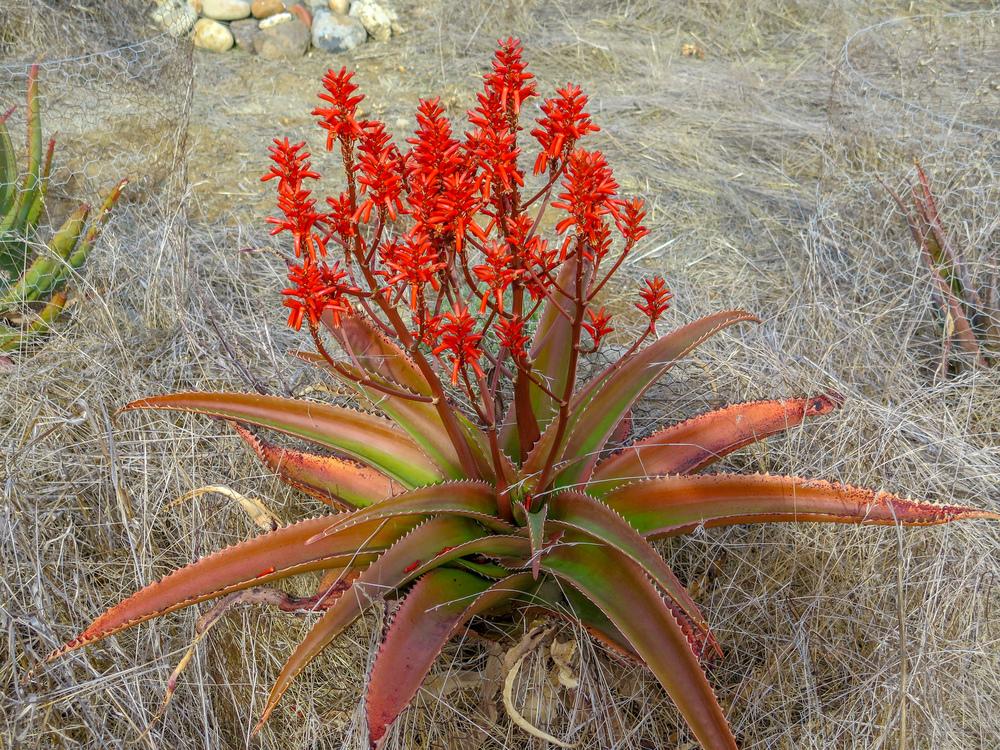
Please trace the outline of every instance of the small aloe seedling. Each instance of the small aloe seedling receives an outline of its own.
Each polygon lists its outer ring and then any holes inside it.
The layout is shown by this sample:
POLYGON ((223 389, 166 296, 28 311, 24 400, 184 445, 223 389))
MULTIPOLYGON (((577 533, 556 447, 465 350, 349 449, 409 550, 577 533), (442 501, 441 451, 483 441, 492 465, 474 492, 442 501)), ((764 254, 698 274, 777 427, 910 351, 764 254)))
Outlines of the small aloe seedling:
POLYGON ((227 421, 282 480, 341 510, 278 529, 211 555, 152 584, 102 614, 53 657, 180 608, 295 576, 324 574, 308 607, 323 612, 281 670, 260 720, 266 720, 297 675, 372 605, 392 598, 400 601, 378 653, 367 688, 367 724, 374 746, 415 695, 442 647, 476 616, 511 621, 523 608, 572 619, 615 652, 648 667, 670 695, 698 741, 708 750, 733 750, 737 743, 701 664, 719 648, 699 607, 651 542, 711 526, 768 522, 930 525, 997 514, 957 505, 938 505, 830 482, 785 476, 696 473, 737 449, 835 410, 842 400, 835 394, 736 404, 681 422, 627 444, 631 410, 655 382, 704 340, 755 316, 739 310, 720 311, 661 335, 656 331, 672 300, 663 278, 647 278, 637 294, 643 330, 619 359, 585 380, 580 363, 599 349, 612 328, 611 316, 595 300, 646 233, 642 201, 623 198, 601 152, 580 148, 580 140, 597 129, 586 110, 587 96, 570 84, 545 101, 532 135, 541 147, 533 166, 538 189, 527 193, 519 143, 524 103, 537 94, 518 41, 501 42, 464 136, 455 135, 438 99, 421 101, 407 151, 396 146, 380 121, 357 119, 361 98, 349 72, 328 71, 315 115, 344 162, 347 189, 320 211, 309 187, 318 178, 302 145, 275 140, 268 180, 276 180, 280 217, 269 220, 294 241, 286 300, 292 328, 307 329, 316 351, 299 354, 355 393, 366 411, 313 401, 244 393, 182 393, 144 398, 125 407, 195 412, 227 421), (538 232, 553 190, 559 218, 552 244, 538 232), (312 445, 312 449, 276 445, 264 433, 279 433, 312 445))
POLYGON ((104 199, 97 215, 88 225, 90 208, 84 205, 75 210, 44 246, 38 252, 38 225, 44 210, 52 166, 55 142, 50 140, 44 153, 38 90, 38 65, 30 68, 27 89, 27 169, 18 185, 19 173, 16 155, 6 124, 14 108, 0 116, 0 352, 15 350, 32 338, 48 331, 65 306, 67 297, 62 290, 71 273, 83 265, 125 184, 124 180, 112 189, 104 199), (7 323, 17 323, 17 329, 9 327, 7 323))
POLYGON ((944 343, 938 374, 945 377, 953 360, 952 351, 955 344, 969 362, 977 366, 988 366, 1000 343, 1000 309, 995 282, 978 290, 962 251, 952 240, 941 219, 929 177, 919 163, 915 162, 918 181, 909 186, 912 205, 908 205, 901 195, 887 185, 883 185, 906 218, 911 234, 932 279, 934 300, 940 309, 944 324, 944 343))

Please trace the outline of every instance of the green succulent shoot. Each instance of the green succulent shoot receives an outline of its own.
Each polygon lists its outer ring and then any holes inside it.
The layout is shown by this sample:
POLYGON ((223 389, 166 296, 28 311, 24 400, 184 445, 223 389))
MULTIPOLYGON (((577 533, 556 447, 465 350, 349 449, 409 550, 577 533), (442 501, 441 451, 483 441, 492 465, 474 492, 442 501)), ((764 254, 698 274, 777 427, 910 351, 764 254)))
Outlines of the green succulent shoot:
POLYGON ((67 298, 64 288, 71 274, 84 264, 126 183, 123 179, 105 196, 96 216, 88 222, 91 213, 90 206, 82 205, 70 214, 47 242, 39 238, 39 223, 45 211, 45 201, 50 181, 55 145, 54 138, 43 148, 38 82, 39 65, 30 67, 27 86, 27 168, 22 173, 7 125, 14 106, 0 116, 0 352, 14 351, 28 341, 48 331, 65 306, 67 298))

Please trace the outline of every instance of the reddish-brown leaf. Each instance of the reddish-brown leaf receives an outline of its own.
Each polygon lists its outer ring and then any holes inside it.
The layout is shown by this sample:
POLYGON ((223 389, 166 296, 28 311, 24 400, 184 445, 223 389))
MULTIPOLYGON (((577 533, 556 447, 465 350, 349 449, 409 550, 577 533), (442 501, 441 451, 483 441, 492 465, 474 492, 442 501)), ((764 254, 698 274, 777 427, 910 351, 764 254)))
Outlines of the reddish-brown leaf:
POLYGON ((843 403, 843 398, 837 394, 821 394, 813 397, 760 401, 731 405, 684 421, 661 430, 646 438, 626 447, 598 464, 587 489, 588 493, 603 496, 616 487, 636 480, 659 475, 692 473, 709 465, 734 451, 801 424, 805 418, 828 414, 843 403))
POLYGON ((958 505, 942 505, 902 498, 889 493, 820 480, 784 476, 715 474, 657 477, 621 487, 608 494, 603 501, 624 516, 642 535, 651 538, 687 533, 702 525, 709 527, 761 522, 832 522, 874 525, 928 526, 964 519, 1000 519, 1000 514, 958 505))
POLYGON ((367 506, 402 492, 403 487, 381 472, 350 459, 317 454, 281 447, 264 440, 239 423, 230 422, 231 426, 255 452, 259 459, 284 482, 329 505, 342 510, 367 506))
POLYGON ((669 694, 704 750, 737 750, 737 745, 716 697, 682 628, 645 572, 629 558, 608 546, 594 543, 587 537, 573 538, 568 534, 564 543, 557 545, 543 558, 542 567, 575 587, 605 614, 641 657, 669 694))
POLYGON ((381 646, 370 676, 366 701, 366 711, 370 740, 373 746, 384 736, 387 729, 413 698, 444 645, 461 630, 471 617, 490 610, 533 586, 532 575, 525 573, 515 574, 492 584, 480 577, 464 571, 450 568, 437 568, 424 575, 416 582, 397 612, 381 646))
POLYGON ((265 395, 240 393, 177 393, 141 399, 126 405, 123 410, 144 409, 186 411, 250 424, 278 431, 348 455, 377 469, 409 487, 431 484, 443 479, 440 471, 423 451, 405 434, 384 418, 351 409, 323 403, 265 395))
MULTIPOLYGON (((453 558, 449 554, 465 543, 481 537, 484 532, 476 523, 460 517, 439 517, 430 519, 394 544, 365 570, 356 580, 353 585, 316 623, 286 662, 272 688, 265 708, 255 730, 259 730, 273 711, 282 696, 297 676, 316 656, 373 603, 379 601, 413 579, 453 558)), ((392 523, 385 520, 372 523, 392 523)))
POLYGON ((367 565, 381 552, 414 527, 420 518, 400 518, 360 525, 324 539, 321 543, 307 545, 307 540, 330 525, 331 517, 319 517, 290 525, 216 552, 176 571, 142 589, 98 617, 78 636, 50 655, 50 659, 99 640, 139 623, 197 603, 243 589, 265 584, 305 572, 335 568, 352 568, 367 565))

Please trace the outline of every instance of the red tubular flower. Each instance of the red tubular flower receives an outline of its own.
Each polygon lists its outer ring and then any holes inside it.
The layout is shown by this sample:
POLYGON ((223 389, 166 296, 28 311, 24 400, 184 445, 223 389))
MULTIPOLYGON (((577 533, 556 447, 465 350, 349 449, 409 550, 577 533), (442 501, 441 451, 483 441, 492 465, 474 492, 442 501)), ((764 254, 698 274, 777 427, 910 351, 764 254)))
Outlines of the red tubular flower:
POLYGON ((519 39, 509 38, 499 42, 492 63, 492 70, 484 76, 484 91, 477 96, 479 105, 474 111, 469 113, 470 122, 481 127, 496 127, 504 119, 509 130, 513 131, 517 129, 517 118, 522 103, 529 98, 537 95, 534 82, 534 76, 526 71, 527 65, 522 59, 523 50, 519 39))
POLYGON ((527 270, 521 277, 521 281, 531 296, 536 301, 546 294, 553 281, 552 273, 559 265, 558 251, 549 247, 548 242, 536 233, 531 235, 533 220, 524 214, 520 214, 509 222, 507 242, 514 254, 520 261, 517 265, 527 270))
POLYGON ((429 285, 436 291, 440 289, 439 273, 448 265, 436 247, 423 234, 410 232, 400 241, 389 242, 383 247, 381 253, 384 269, 378 272, 386 278, 388 286, 409 288, 410 294, 410 305, 412 310, 417 310, 419 301, 423 298, 425 288, 429 285))
POLYGON ((350 241, 357 232, 357 220, 348 194, 344 192, 335 198, 329 196, 326 201, 330 208, 325 219, 329 229, 329 236, 337 236, 345 250, 348 250, 350 241))
POLYGON ((586 310, 589 320, 585 320, 582 324, 584 328, 590 335, 594 344, 594 350, 598 349, 603 337, 615 329, 610 325, 611 316, 603 306, 597 313, 590 309, 586 310))
POLYGON ((542 149, 537 158, 534 167, 534 173, 538 175, 547 169, 549 161, 559 159, 572 151, 577 140, 592 132, 599 132, 599 127, 594 124, 585 109, 588 101, 587 97, 578 86, 569 83, 565 88, 557 89, 557 96, 544 101, 541 108, 544 116, 537 121, 537 127, 530 132, 538 141, 542 149))
POLYGON ((315 210, 315 200, 310 197, 311 192, 303 186, 306 179, 318 179, 319 175, 311 169, 308 152, 303 151, 304 143, 291 144, 287 138, 281 140, 275 139, 269 150, 273 163, 268 173, 261 177, 262 182, 278 178, 278 206, 285 218, 268 217, 267 222, 275 225, 272 236, 284 231, 292 233, 294 240, 294 250, 296 257, 305 256, 314 262, 318 254, 325 255, 325 240, 314 233, 315 227, 325 221, 324 217, 315 210))
POLYGON ((518 167, 517 160, 520 151, 517 147, 516 137, 521 104, 527 99, 536 95, 533 77, 526 69, 519 39, 509 38, 498 43, 490 73, 485 74, 483 91, 477 95, 478 106, 468 113, 469 122, 478 129, 466 134, 466 150, 469 156, 483 171, 483 194, 488 197, 492 193, 495 183, 499 182, 503 192, 508 193, 524 184, 523 171, 518 167))
POLYGON ((432 351, 437 357, 447 352, 452 365, 452 374, 451 381, 453 385, 457 384, 460 371, 466 367, 471 367, 478 377, 482 377, 484 373, 479 363, 482 353, 480 346, 482 334, 474 332, 476 321, 467 308, 459 306, 452 312, 446 312, 440 326, 440 342, 432 351))
POLYGON ((527 345, 531 338, 525 332, 525 320, 517 315, 509 318, 501 318, 496 324, 495 328, 500 346, 506 348, 510 353, 513 360, 518 364, 523 363, 527 355, 527 345))
POLYGON ((642 223, 646 215, 644 208, 644 202, 639 198, 633 198, 622 202, 615 214, 615 223, 626 242, 633 244, 648 235, 650 231, 642 223))
POLYGON ((654 330, 656 322, 670 308, 670 301, 674 296, 667 286, 665 280, 658 275, 644 281, 645 287, 640 291, 641 303, 636 303, 636 307, 648 317, 650 330, 654 330))
POLYGON ((522 274, 524 270, 513 267, 514 255, 510 252, 510 248, 505 243, 489 242, 484 246, 485 263, 474 266, 472 270, 476 277, 488 286, 481 296, 481 313, 485 311, 490 295, 495 296, 497 309, 503 309, 503 295, 511 284, 522 274))
POLYGON ((287 297, 283 304, 290 309, 288 324, 296 330, 300 330, 303 319, 307 316, 311 326, 317 325, 324 311, 332 311, 334 324, 338 326, 341 315, 350 313, 352 308, 346 294, 355 290, 342 282, 347 276, 336 261, 332 266, 313 263, 306 260, 303 264, 290 266, 288 276, 292 286, 281 293, 287 297))
POLYGON ((456 250, 462 252, 466 231, 471 232, 481 240, 487 240, 487 233, 475 222, 475 216, 482 207, 477 178, 472 170, 451 174, 443 182, 437 201, 426 222, 427 226, 443 236, 453 234, 456 250))
POLYGON ((368 121, 362 124, 361 137, 359 142, 358 181, 367 197, 358 210, 357 215, 362 221, 367 222, 373 208, 385 209, 392 220, 396 220, 396 212, 403 210, 400 198, 402 190, 403 165, 402 156, 398 149, 391 141, 391 137, 385 130, 384 123, 377 121, 368 121))
POLYGON ((493 126, 485 126, 466 134, 465 150, 469 159, 482 170, 482 193, 484 197, 489 197, 497 187, 504 193, 511 193, 515 187, 524 187, 524 172, 518 167, 518 157, 521 151, 517 148, 515 134, 506 128, 501 129, 493 126))
POLYGON ((461 144, 453 137, 451 124, 443 114, 444 110, 437 98, 430 100, 421 100, 416 115, 418 125, 413 138, 407 140, 412 146, 405 160, 408 211, 419 224, 431 225, 435 222, 430 218, 435 215, 439 224, 443 219, 441 207, 438 206, 446 180, 464 169, 460 151, 461 144))
POLYGON ((324 92, 319 93, 319 98, 331 105, 327 107, 317 107, 311 114, 320 117, 319 126, 327 131, 326 150, 332 150, 334 141, 338 139, 348 141, 361 137, 361 128, 356 119, 357 105, 364 99, 364 95, 354 95, 359 87, 351 81, 354 73, 343 68, 338 72, 329 69, 323 79, 324 92))
POLYGON ((607 242, 606 229, 604 217, 615 209, 617 185, 601 151, 589 152, 578 148, 569 157, 565 176, 562 182, 563 190, 552 204, 553 208, 564 210, 569 215, 556 225, 556 232, 563 233, 575 226, 577 235, 582 235, 596 248, 607 242))

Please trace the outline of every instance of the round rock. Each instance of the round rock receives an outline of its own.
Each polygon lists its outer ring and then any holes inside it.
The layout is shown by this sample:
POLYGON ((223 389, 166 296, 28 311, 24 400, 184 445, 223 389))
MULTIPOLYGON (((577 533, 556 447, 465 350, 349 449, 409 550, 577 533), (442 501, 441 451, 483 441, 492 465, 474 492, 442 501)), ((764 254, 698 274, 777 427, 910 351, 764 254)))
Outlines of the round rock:
POLYGON ((327 0, 327 6, 332 12, 344 15, 348 14, 351 4, 350 0, 327 0))
POLYGON ((295 17, 291 12, 283 12, 271 16, 259 22, 259 27, 262 31, 293 20, 295 17))
POLYGON ((358 19, 371 37, 377 41, 387 41, 391 37, 393 22, 397 20, 395 12, 388 9, 374 0, 352 0, 349 15, 358 19))
POLYGON ((303 56, 309 48, 310 36, 309 30, 297 17, 274 26, 261 30, 259 34, 254 41, 254 48, 258 55, 266 59, 275 60, 290 59, 303 56))
POLYGON ((285 11, 285 3, 281 0, 254 0, 251 4, 251 12, 254 18, 263 19, 270 17, 285 11))
POLYGON ((202 15, 210 19, 230 21, 228 20, 237 20, 249 17, 251 14, 250 2, 246 0, 203 0, 202 15))
POLYGON ((249 18, 231 22, 229 28, 235 40, 236 46, 253 54, 254 52, 254 41, 260 32, 257 19, 249 18))
POLYGON ((367 38, 367 33, 364 27, 358 19, 345 15, 333 13, 326 9, 317 9, 314 18, 312 28, 312 42, 315 47, 329 53, 338 53, 350 50, 364 43, 367 38))
POLYGON ((235 42, 232 34, 227 26, 209 18, 201 18, 195 23, 194 28, 193 42, 196 47, 215 52, 224 52, 230 49, 235 42))

